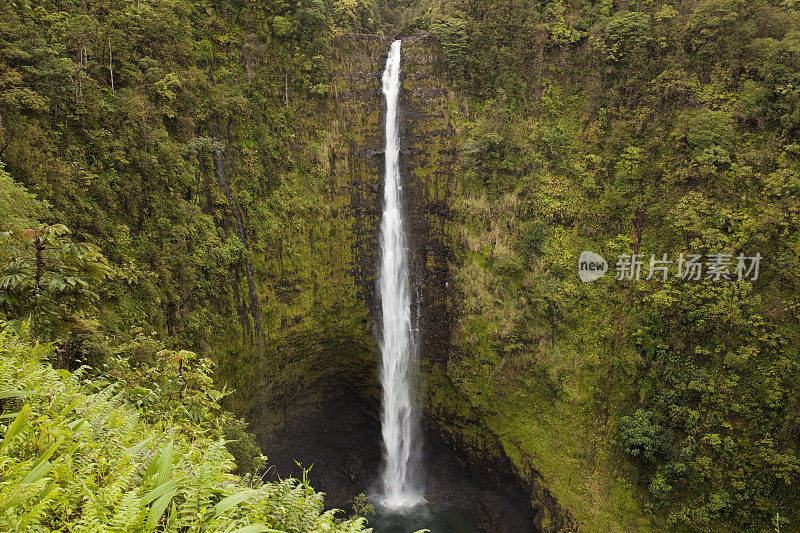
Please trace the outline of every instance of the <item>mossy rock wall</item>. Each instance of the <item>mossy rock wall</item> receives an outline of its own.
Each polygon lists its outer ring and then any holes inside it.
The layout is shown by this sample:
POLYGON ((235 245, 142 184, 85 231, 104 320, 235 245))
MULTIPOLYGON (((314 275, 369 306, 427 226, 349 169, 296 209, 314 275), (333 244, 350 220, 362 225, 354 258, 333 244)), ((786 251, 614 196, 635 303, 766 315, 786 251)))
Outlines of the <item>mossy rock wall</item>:
MULTIPOLYGON (((382 208, 383 144, 385 109, 381 92, 381 77, 392 38, 373 35, 341 35, 332 40, 333 69, 328 104, 319 108, 315 121, 321 133, 308 137, 306 150, 316 153, 317 163, 305 180, 309 190, 308 203, 284 234, 280 263, 254 260, 259 290, 264 302, 264 321, 267 340, 264 353, 228 363, 234 386, 240 391, 232 404, 237 411, 246 413, 264 451, 281 476, 301 474, 293 460, 313 461, 312 479, 318 488, 329 493, 328 504, 340 507, 377 474, 380 464, 380 388, 377 379, 378 349, 375 341, 380 315, 375 279, 378 262, 378 228, 382 208)), ((453 280, 458 269, 461 228, 450 209, 459 195, 455 123, 458 119, 458 98, 446 82, 446 60, 436 36, 424 33, 402 40, 401 163, 405 215, 409 234, 413 306, 423 372, 426 434, 444 444, 484 483, 529 497, 537 531, 566 529, 571 520, 548 491, 527 458, 512 457, 471 406, 472 399, 448 378, 447 365, 459 364, 453 336, 459 317, 459 296, 453 280)))

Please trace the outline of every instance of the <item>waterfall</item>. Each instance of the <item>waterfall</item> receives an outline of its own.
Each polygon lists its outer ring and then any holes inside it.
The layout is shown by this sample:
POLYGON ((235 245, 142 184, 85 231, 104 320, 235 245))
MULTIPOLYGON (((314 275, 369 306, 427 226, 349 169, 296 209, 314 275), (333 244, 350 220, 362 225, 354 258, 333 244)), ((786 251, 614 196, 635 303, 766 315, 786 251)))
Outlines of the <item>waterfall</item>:
POLYGON ((398 99, 400 87, 400 39, 392 43, 383 75, 383 92, 386 102, 384 207, 380 229, 380 258, 378 287, 382 308, 382 333, 380 346, 382 355, 381 380, 383 391, 382 420, 382 433, 384 448, 383 505, 394 508, 414 505, 424 501, 416 480, 415 466, 417 453, 417 419, 412 391, 414 381, 416 353, 412 337, 408 262, 405 232, 403 226, 399 161, 398 120, 398 99))

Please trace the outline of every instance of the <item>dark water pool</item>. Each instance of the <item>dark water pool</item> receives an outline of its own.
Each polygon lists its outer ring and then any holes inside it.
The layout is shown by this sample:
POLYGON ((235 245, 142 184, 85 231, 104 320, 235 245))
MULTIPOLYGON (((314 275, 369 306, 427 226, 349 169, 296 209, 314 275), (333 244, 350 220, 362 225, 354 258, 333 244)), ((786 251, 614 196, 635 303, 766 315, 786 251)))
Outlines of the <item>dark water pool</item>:
POLYGON ((476 527, 469 521, 469 517, 451 508, 440 505, 421 505, 399 512, 377 507, 375 515, 369 517, 369 527, 372 527, 375 533, 413 533, 419 530, 428 530, 432 533, 477 533, 476 527))

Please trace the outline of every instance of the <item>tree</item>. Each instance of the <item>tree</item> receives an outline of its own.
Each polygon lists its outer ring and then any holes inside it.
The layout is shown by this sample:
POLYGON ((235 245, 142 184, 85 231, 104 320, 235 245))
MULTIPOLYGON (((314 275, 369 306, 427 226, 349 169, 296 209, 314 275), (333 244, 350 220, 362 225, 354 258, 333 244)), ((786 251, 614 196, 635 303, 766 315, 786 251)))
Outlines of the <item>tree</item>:
POLYGON ((90 304, 100 299, 95 291, 97 283, 110 275, 111 269, 98 247, 89 243, 75 243, 69 238, 70 230, 63 224, 48 225, 42 224, 35 228, 9 230, 0 235, 0 311, 8 318, 14 320, 31 318, 35 333, 46 338, 52 338, 90 304))
POLYGON ((647 463, 655 463, 670 453, 672 435, 660 425, 653 420, 653 413, 639 408, 633 415, 622 417, 619 428, 620 441, 628 455, 647 463))
POLYGON ((435 32, 440 38, 449 64, 449 74, 451 78, 461 81, 465 73, 467 58, 468 44, 467 37, 467 21, 460 18, 448 18, 431 25, 431 30, 435 32))
POLYGON ((4 164, 0 160, 0 231, 5 230, 17 225, 29 225, 45 211, 45 206, 24 187, 16 182, 4 168, 4 164))
POLYGON ((685 123, 685 139, 691 151, 691 158, 693 162, 702 165, 714 165, 721 167, 729 165, 735 144, 735 133, 728 115, 721 111, 703 109, 687 113, 685 123))

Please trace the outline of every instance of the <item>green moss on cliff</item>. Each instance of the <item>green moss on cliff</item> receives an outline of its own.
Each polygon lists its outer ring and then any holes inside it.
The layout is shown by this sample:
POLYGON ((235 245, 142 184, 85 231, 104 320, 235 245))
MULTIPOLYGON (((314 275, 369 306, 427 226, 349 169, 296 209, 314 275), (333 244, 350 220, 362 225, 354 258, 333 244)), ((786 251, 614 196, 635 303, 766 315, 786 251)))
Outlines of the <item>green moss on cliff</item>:
POLYGON ((543 27, 510 2, 501 2, 523 27, 531 23, 531 46, 504 38, 519 35, 516 25, 492 25, 501 18, 490 10, 473 20, 470 58, 474 68, 467 82, 475 98, 458 120, 460 190, 451 200, 457 224, 457 295, 451 306, 460 312, 453 338, 456 352, 444 371, 517 465, 534 464, 553 494, 588 531, 661 530, 714 531, 739 527, 754 531, 797 522, 797 473, 796 347, 797 262, 786 260, 796 247, 797 190, 781 177, 799 165, 795 153, 793 121, 771 121, 768 106, 760 109, 760 124, 736 110, 764 79, 746 66, 767 60, 763 50, 793 36, 781 33, 798 13, 765 4, 736 11, 732 5, 684 4, 680 13, 654 5, 651 12, 601 12, 585 3, 567 10, 592 29, 584 47, 535 38, 543 27), (777 262, 753 283, 645 279, 651 253, 677 259, 680 253, 752 255, 757 252, 777 262), (594 250, 610 260, 607 278, 588 284, 580 283, 575 266, 582 250, 594 250), (643 253, 642 280, 634 283, 612 279, 617 255, 643 253), (718 9, 730 15, 725 33, 743 46, 734 54, 717 26, 707 27, 718 9), (707 28, 710 41, 701 45, 693 36, 695 27, 707 28), (650 33, 659 35, 661 49, 651 48, 650 33), (670 92, 681 85, 679 97, 670 92))

